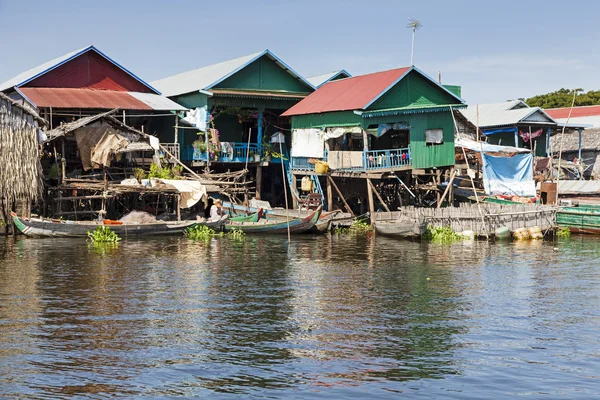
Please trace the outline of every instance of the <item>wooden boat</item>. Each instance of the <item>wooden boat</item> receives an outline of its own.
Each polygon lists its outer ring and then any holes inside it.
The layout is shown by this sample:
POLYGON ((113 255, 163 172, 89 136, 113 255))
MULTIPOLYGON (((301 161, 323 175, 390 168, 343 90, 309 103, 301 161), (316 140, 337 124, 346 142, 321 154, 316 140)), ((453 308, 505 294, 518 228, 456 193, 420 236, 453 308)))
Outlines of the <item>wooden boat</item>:
POLYGON ((285 219, 262 219, 257 222, 245 222, 227 221, 223 226, 224 231, 228 232, 234 230, 240 230, 246 233, 267 233, 272 234, 283 233, 287 233, 289 224, 289 229, 291 233, 301 233, 310 230, 317 222, 321 214, 321 206, 315 211, 303 218, 290 218, 289 222, 285 219))
POLYGON ((338 214, 338 211, 333 211, 331 212, 323 212, 319 218, 318 222, 307 232, 314 233, 325 233, 329 230, 333 217, 338 214))
POLYGON ((566 207, 560 207, 557 213, 557 225, 560 227, 568 227, 571 232, 576 233, 594 234, 599 236, 600 232, 600 206, 586 205, 578 205, 580 206, 566 207))
POLYGON ((385 236, 406 239, 416 239, 421 237, 426 227, 423 220, 418 220, 410 218, 404 215, 399 210, 394 212, 378 212, 374 213, 374 218, 373 225, 376 233, 385 236))
POLYGON ((87 237, 87 232, 91 232, 100 226, 108 226, 114 232, 122 238, 126 238, 130 236, 173 235, 181 235, 186 228, 200 224, 208 226, 219 231, 223 223, 222 221, 212 222, 184 221, 158 221, 154 223, 138 224, 134 224, 120 223, 116 221, 105 223, 107 221, 66 221, 41 218, 34 218, 28 219, 19 217, 13 212, 11 215, 15 226, 24 234, 28 236, 39 237, 87 237))

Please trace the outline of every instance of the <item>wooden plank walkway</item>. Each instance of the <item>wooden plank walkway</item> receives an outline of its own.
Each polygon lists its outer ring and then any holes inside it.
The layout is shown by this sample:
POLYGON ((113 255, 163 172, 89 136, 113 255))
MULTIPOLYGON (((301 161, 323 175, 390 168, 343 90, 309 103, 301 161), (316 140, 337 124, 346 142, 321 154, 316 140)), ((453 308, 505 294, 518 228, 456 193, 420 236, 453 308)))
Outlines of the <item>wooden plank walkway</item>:
POLYGON ((433 226, 439 226, 450 227, 453 231, 460 232, 467 230, 473 231, 476 236, 493 236, 496 229, 506 227, 512 231, 521 228, 531 228, 537 226, 543 231, 556 228, 557 207, 545 205, 523 204, 506 204, 480 203, 481 211, 484 215, 483 219, 477 204, 467 203, 461 203, 459 207, 435 208, 421 208, 409 206, 403 208, 399 211, 374 213, 374 220, 377 221, 402 219, 433 226))

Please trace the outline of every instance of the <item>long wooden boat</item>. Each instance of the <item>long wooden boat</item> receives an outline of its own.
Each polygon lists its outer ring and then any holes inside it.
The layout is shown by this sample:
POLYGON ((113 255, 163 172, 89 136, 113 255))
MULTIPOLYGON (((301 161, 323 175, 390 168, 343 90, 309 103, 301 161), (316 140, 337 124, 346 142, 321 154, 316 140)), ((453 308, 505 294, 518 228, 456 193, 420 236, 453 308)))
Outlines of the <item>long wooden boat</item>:
POLYGON ((374 213, 374 218, 373 225, 376 233, 385 236, 393 237, 401 239, 416 239, 421 237, 426 227, 423 220, 417 220, 409 218, 398 211, 393 212, 378 212, 374 213))
POLYGON ((125 223, 117 224, 106 224, 102 221, 63 221, 41 218, 34 218, 28 219, 19 217, 16 213, 12 212, 11 216, 16 227, 24 234, 28 236, 39 237, 87 237, 87 232, 91 232, 100 226, 108 226, 114 232, 122 238, 130 236, 176 235, 181 235, 184 230, 192 226, 200 224, 208 226, 218 231, 223 224, 223 221, 211 222, 185 221, 159 221, 154 223, 138 224, 129 224, 125 223))
POLYGON ((246 233, 268 233, 270 234, 287 233, 289 224, 290 233, 301 233, 310 230, 317 222, 321 214, 321 206, 315 211, 303 218, 292 218, 288 221, 283 219, 262 219, 257 222, 245 222, 227 221, 223 226, 224 231, 228 232, 234 230, 240 230, 246 233))

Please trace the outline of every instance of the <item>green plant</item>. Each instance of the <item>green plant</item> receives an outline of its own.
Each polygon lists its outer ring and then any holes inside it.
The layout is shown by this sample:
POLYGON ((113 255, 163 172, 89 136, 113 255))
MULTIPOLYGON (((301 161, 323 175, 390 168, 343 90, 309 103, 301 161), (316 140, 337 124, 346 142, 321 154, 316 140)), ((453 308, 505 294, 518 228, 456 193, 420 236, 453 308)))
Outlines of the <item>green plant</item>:
POLYGON ((455 232, 449 227, 437 227, 428 226, 423 238, 430 241, 434 243, 445 244, 449 244, 453 243, 458 242, 464 239, 461 235, 455 232))
POLYGON ((205 153, 207 148, 206 142, 203 140, 198 139, 193 142, 192 146, 200 151, 200 152, 205 153))
POLYGON ((182 175, 183 171, 183 167, 179 165, 175 165, 171 167, 171 175, 172 175, 174 179, 180 179, 182 175))
POLYGON ((373 227, 366 221, 356 220, 349 228, 343 227, 337 227, 334 229, 334 233, 339 234, 344 234, 363 235, 367 234, 372 231, 373 231, 373 227))
POLYGON ((214 230, 204 225, 196 225, 188 228, 184 231, 184 235, 188 238, 192 240, 199 241, 210 241, 214 237, 223 236, 222 232, 218 233, 214 230))
POLYGON ((228 238, 232 239, 233 240, 241 241, 245 240, 245 233, 241 230, 234 228, 227 234, 228 238))
POLYGON ((148 178, 150 178, 171 179, 173 177, 172 174, 171 170, 168 168, 164 168, 160 165, 154 164, 154 163, 150 165, 150 171, 148 175, 148 178))
POLYGON ((138 182, 141 182, 146 176, 146 175, 145 171, 141 168, 135 168, 133 171, 134 178, 138 180, 138 182))
POLYGON ((562 227, 564 228, 559 228, 557 231, 557 236, 560 238, 568 238, 571 236, 571 232, 569 228, 570 227, 562 227))
POLYGON ((282 153, 275 150, 271 143, 270 144, 267 140, 263 140, 262 145, 263 151, 263 155, 264 153, 263 159, 267 158, 269 156, 272 158, 281 158, 282 160, 286 160, 286 159, 282 153))
POLYGON ((49 171, 48 177, 51 179, 58 179, 60 175, 61 171, 61 170, 58 164, 56 163, 54 163, 51 167, 49 171))
POLYGON ((115 243, 120 242, 121 238, 107 226, 98 226, 93 232, 87 231, 88 238, 94 243, 115 243))

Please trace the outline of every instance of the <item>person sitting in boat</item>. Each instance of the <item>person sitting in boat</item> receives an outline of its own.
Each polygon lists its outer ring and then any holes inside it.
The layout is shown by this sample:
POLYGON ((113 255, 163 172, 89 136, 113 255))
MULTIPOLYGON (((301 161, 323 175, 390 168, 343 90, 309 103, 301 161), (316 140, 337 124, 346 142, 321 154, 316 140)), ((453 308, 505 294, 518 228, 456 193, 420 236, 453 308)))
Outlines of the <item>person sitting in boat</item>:
POLYGON ((222 203, 220 199, 216 199, 210 209, 210 220, 211 222, 218 221, 224 219, 226 219, 228 216, 223 207, 222 203))

